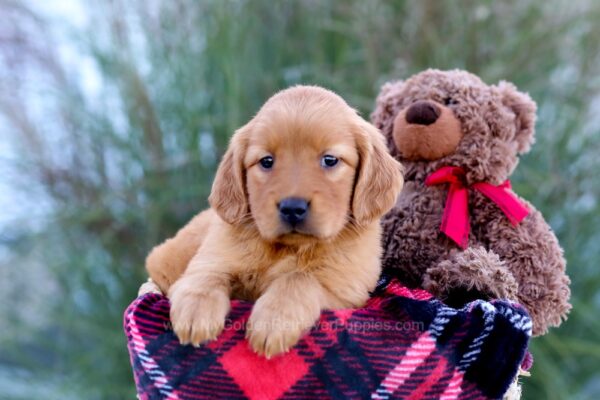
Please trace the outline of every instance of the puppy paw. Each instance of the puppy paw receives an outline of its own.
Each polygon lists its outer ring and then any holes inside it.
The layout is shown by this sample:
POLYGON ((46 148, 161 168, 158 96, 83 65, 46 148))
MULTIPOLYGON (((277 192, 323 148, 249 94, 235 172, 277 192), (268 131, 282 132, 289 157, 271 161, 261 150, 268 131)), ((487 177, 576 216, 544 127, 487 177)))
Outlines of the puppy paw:
POLYGON ((260 301, 259 299, 254 308, 248 322, 246 336, 250 345, 255 352, 268 358, 287 352, 297 343, 301 336, 313 326, 319 311, 315 315, 297 307, 286 309, 279 303, 270 305, 260 301))
POLYGON ((185 345, 190 344, 197 346, 208 341, 213 340, 220 334, 224 327, 225 320, 230 308, 230 300, 228 295, 225 291, 217 290, 211 290, 199 292, 193 292, 173 290, 171 298, 171 307, 170 316, 173 329, 181 344, 185 345))
POLYGON ((255 352, 268 358, 287 352, 292 347, 297 343, 303 331, 299 329, 283 329, 275 326, 284 325, 287 323, 280 321, 251 321, 246 336, 252 348, 255 352))

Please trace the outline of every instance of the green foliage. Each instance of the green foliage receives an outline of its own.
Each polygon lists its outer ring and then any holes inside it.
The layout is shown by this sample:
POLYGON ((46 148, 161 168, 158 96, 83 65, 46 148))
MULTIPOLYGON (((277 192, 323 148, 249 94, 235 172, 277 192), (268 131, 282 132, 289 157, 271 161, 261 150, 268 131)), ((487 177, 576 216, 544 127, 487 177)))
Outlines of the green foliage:
POLYGON ((273 92, 297 83, 320 84, 336 91, 368 116, 381 82, 404 78, 427 67, 469 69, 491 84, 505 78, 531 94, 538 103, 537 145, 522 161, 513 180, 516 190, 542 210, 564 246, 572 282, 573 310, 567 323, 531 344, 536 361, 530 378, 524 378, 524 398, 598 398, 600 283, 596 265, 600 257, 600 182, 597 172, 600 168, 600 57, 600 3, 592 1, 332 1, 269 1, 217 0, 84 3, 89 22, 83 26, 67 25, 66 35, 56 34, 60 22, 35 13, 27 4, 0 0, 0 12, 7 16, 8 39, 1 43, 0 124, 3 142, 10 144, 0 161, 5 180, 0 189, 12 196, 0 204, 13 204, 14 214, 0 220, 0 264, 5 303, 0 309, 3 324, 0 334, 0 391, 9 398, 134 398, 134 389, 122 327, 122 313, 144 279, 143 262, 148 249, 170 235, 205 204, 217 163, 233 131, 250 118, 273 92), (66 42, 85 63, 87 75, 60 52, 66 42))

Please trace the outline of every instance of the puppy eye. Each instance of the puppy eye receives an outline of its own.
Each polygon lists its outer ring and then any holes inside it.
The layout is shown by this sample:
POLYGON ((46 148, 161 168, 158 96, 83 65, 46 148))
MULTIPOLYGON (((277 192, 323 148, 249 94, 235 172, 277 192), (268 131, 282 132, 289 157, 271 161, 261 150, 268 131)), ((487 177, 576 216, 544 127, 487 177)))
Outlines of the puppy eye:
POLYGON ((330 155, 324 155, 321 160, 321 166, 324 168, 330 168, 335 166, 339 161, 339 159, 334 156, 330 155))
POLYGON ((450 97, 448 97, 444 99, 444 104, 447 106, 454 105, 458 104, 458 101, 450 97))
POLYGON ((274 160, 272 156, 266 156, 266 157, 261 158, 259 162, 262 167, 262 168, 267 169, 267 170, 272 168, 274 163, 274 160))

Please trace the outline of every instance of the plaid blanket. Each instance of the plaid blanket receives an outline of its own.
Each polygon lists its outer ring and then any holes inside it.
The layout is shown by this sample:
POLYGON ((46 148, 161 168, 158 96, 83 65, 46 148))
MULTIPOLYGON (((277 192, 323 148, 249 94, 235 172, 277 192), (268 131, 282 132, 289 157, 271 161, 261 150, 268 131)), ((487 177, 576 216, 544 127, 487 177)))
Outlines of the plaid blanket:
POLYGON ((324 311, 315 327, 287 354, 268 360, 253 353, 244 337, 244 327, 252 307, 250 303, 234 301, 224 331, 217 340, 198 348, 180 345, 170 327, 168 298, 158 294, 146 294, 137 298, 125 311, 124 324, 139 399, 278 399, 392 399, 464 399, 501 398, 513 380, 524 357, 531 332, 531 320, 521 306, 505 301, 475 301, 460 309, 453 309, 434 299, 426 291, 409 289, 394 281, 383 280, 365 308, 353 310, 324 311))

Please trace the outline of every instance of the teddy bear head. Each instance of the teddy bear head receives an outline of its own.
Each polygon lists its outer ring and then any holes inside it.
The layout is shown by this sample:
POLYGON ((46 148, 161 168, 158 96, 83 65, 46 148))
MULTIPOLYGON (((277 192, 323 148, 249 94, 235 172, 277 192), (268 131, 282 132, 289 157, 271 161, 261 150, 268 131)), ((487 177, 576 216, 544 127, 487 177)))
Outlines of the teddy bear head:
POLYGON ((503 81, 495 85, 487 85, 478 77, 468 72, 459 70, 443 71, 430 69, 417 74, 406 80, 386 83, 378 96, 375 109, 371 116, 372 121, 386 137, 390 152, 405 166, 405 180, 422 181, 431 173, 444 166, 462 167, 466 173, 465 178, 468 184, 485 181, 494 184, 500 184, 508 178, 518 163, 518 156, 527 152, 534 140, 534 129, 536 114, 536 105, 527 94, 519 92, 513 84, 503 81))

